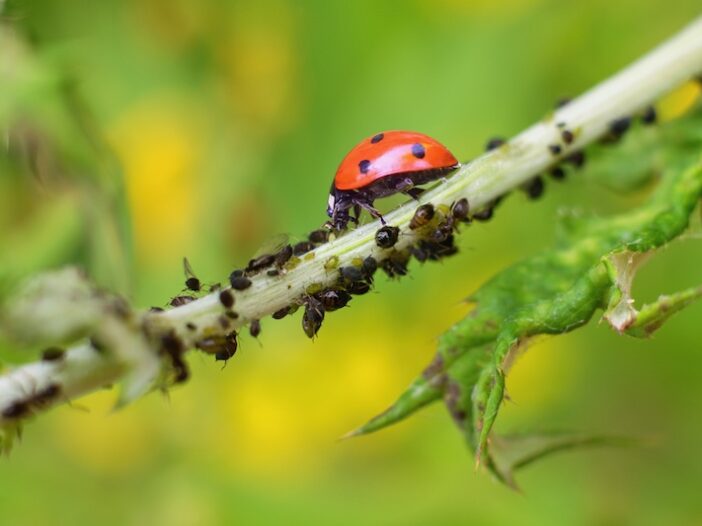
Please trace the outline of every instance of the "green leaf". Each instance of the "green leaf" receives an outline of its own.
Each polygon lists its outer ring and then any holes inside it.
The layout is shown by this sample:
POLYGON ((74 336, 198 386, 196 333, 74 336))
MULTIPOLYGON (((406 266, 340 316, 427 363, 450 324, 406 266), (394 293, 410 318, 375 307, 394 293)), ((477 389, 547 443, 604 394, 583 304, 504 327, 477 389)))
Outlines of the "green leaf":
MULTIPOLYGON (((470 297, 476 307, 467 317, 448 330, 439 340, 437 353, 433 361, 389 409, 352 433, 356 435, 373 432, 402 420, 422 407, 441 398, 479 463, 483 463, 499 480, 515 488, 513 471, 551 452, 577 446, 610 443, 603 438, 576 434, 553 436, 539 435, 517 438, 495 438, 491 433, 505 395, 505 378, 515 357, 535 336, 563 334, 586 324, 600 308, 616 330, 635 336, 647 336, 670 316, 702 296, 702 286, 661 298, 637 311, 629 292, 638 266, 657 249, 683 233, 702 193, 701 128, 702 119, 699 113, 658 134, 674 138, 645 154, 648 169, 636 162, 630 168, 637 173, 658 173, 665 164, 657 189, 645 204, 626 213, 608 218, 566 215, 561 223, 557 246, 513 265, 496 275, 470 297), (501 449, 502 459, 494 450, 501 449)), ((615 155, 615 170, 621 172, 626 170, 615 155)), ((640 140, 647 149, 652 148, 648 140, 640 140)), ((635 148, 633 141, 627 150, 629 156, 635 148)), ((650 135, 649 129, 638 133, 650 135)), ((643 180, 639 175, 629 180, 643 180)))

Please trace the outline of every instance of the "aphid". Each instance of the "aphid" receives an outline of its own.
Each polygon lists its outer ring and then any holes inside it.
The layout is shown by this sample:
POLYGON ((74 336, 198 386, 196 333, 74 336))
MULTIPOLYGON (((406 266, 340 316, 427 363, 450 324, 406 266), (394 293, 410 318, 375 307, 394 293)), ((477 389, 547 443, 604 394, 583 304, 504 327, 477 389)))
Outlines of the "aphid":
POLYGON ((324 268, 326 271, 330 271, 334 270, 338 268, 339 262, 339 257, 336 255, 332 255, 324 264, 324 268))
POLYGON ((413 230, 417 229, 424 226, 432 220, 435 214, 435 210, 433 205, 431 203, 427 203, 418 207, 414 215, 409 224, 409 228, 413 230))
POLYGON ((223 340, 221 347, 215 354, 215 361, 227 361, 234 356, 238 348, 237 333, 238 332, 234 331, 225 336, 223 340))
POLYGON ((609 124, 609 134, 605 139, 609 142, 615 142, 621 138, 626 132, 629 128, 631 124, 631 117, 623 117, 612 121, 609 124))
POLYGON ((184 347, 182 340, 173 332, 169 332, 161 337, 161 346, 164 352, 167 354, 171 361, 172 366, 175 372, 174 383, 181 383, 187 380, 189 376, 189 371, 186 363, 183 359, 184 347))
POLYGON ((253 320, 252 320, 249 326, 249 330, 250 336, 256 338, 260 335, 261 331, 261 325, 260 320, 256 319, 255 319, 253 320))
POLYGON ((296 256, 300 256, 314 249, 315 248, 313 243, 308 241, 302 241, 293 246, 293 254, 296 256))
POLYGON ((199 292, 201 289, 201 284, 200 280, 196 277, 189 262, 187 258, 183 257, 183 265, 184 271, 186 278, 185 285, 188 290, 195 292, 199 292))
POLYGON ((486 151, 490 151, 498 148, 504 144, 505 144, 505 140, 503 138, 499 137, 494 137, 490 139, 487 141, 485 148, 486 151))
POLYGON ((469 215, 470 210, 468 201, 466 198, 462 198, 452 204, 451 209, 451 213, 454 220, 462 222, 470 222, 469 215))
POLYGON ((553 179, 558 180, 563 180, 566 176, 566 174, 564 170, 560 167, 555 167, 551 169, 550 174, 553 179))
POLYGON ((371 256, 367 256, 363 261, 362 268, 363 274, 366 280, 372 283, 373 276, 378 268, 378 264, 376 259, 371 256))
POLYGON ((409 259, 408 255, 403 254, 399 252, 394 252, 391 256, 381 261, 380 266, 390 278, 398 276, 403 276, 408 273, 407 266, 409 259))
POLYGON ((319 229, 312 232, 308 235, 308 240, 313 243, 318 244, 322 244, 327 242, 330 234, 329 230, 325 229, 319 229))
POLYGON ((532 179, 524 188, 527 194, 530 199, 536 199, 540 197, 543 193, 544 189, 544 183, 543 179, 539 176, 532 179))
POLYGON ((424 263, 428 258, 428 253, 425 249, 420 246, 413 246, 409 248, 410 252, 419 262, 424 263))
POLYGON ((305 301, 305 310, 302 317, 302 329, 309 338, 313 338, 318 332, 321 327, 325 314, 323 304, 315 298, 310 296, 305 301))
POLYGON ((492 200, 494 201, 487 205, 481 210, 473 214, 472 218, 479 221, 487 221, 491 219, 494 214, 494 210, 499 204, 502 200, 504 196, 500 196, 492 200))
POLYGON ((57 347, 50 347, 42 352, 42 361, 52 362, 53 361, 58 361, 64 358, 65 354, 65 350, 57 347))
POLYGON ((230 276, 230 283, 232 288, 236 290, 244 290, 250 287, 252 283, 251 280, 246 277, 237 275, 233 272, 230 276))
POLYGON ((194 331, 198 328, 197 327, 193 322, 187 322, 185 326, 188 330, 193 331, 194 331))
POLYGON ((566 144, 571 144, 574 140, 575 136, 574 136, 573 132, 567 129, 563 129, 561 132, 561 137, 566 144))
POLYGON ((225 289, 220 292, 219 297, 220 302, 226 309, 230 309, 233 307, 235 299, 230 289, 225 289))
POLYGON ((272 318, 278 320, 283 318, 289 314, 291 310, 291 306, 287 306, 280 309, 272 314, 272 318))
POLYGON ((17 419, 26 416, 30 413, 30 408, 26 401, 19 400, 13 402, 2 411, 3 418, 8 419, 17 419))
POLYGON ((274 264, 277 257, 273 254, 264 254, 249 261, 249 262, 245 270, 248 275, 254 274, 255 273, 274 264))
POLYGON ((170 305, 173 307, 177 307, 188 304, 188 303, 192 302, 195 298, 191 296, 176 296, 170 301, 170 305))
POLYGON ((293 247, 289 244, 287 244, 277 252, 275 258, 275 264, 280 268, 284 266, 293 255, 293 247))
POLYGON ((344 285, 345 290, 350 294, 355 295, 361 295, 365 294, 370 291, 371 287, 367 282, 363 281, 355 281, 344 285))
POLYGON ((330 312, 337 310, 347 305, 347 304, 351 299, 351 295, 347 292, 343 290, 327 289, 316 294, 315 296, 321 303, 325 311, 330 312))
POLYGON ((570 163, 577 168, 581 168, 585 163, 586 158, 584 153, 581 149, 580 151, 573 152, 573 153, 566 157, 565 160, 570 163))
POLYGON ((45 406, 57 397, 58 397, 61 391, 61 386, 55 383, 51 383, 43 389, 37 392, 25 402, 31 407, 35 407, 40 408, 45 406))
POLYGON ((362 270, 354 266, 346 266, 339 269, 341 277, 350 282, 357 281, 361 281, 365 278, 362 270))
POLYGON ((453 232, 454 222, 452 217, 449 217, 447 221, 437 226, 431 233, 430 238, 432 241, 440 243, 447 239, 453 232))
POLYGON ((373 217, 382 219, 380 212, 373 207, 373 202, 377 199, 398 193, 404 193, 415 198, 421 193, 417 187, 440 178, 459 166, 459 162, 448 149, 435 140, 423 134, 406 131, 386 131, 365 139, 349 152, 338 168, 329 194, 327 213, 331 218, 329 225, 338 230, 344 230, 351 219, 349 210, 353 209, 355 216, 353 220, 357 222, 362 209, 368 211, 373 217))
POLYGON ((644 111, 641 118, 643 123, 649 125, 655 123, 657 119, 657 112, 653 106, 648 106, 644 111))
POLYGON ((393 247, 396 243, 398 239, 400 229, 397 227, 387 225, 380 228, 376 233, 375 237, 376 245, 381 248, 389 248, 393 247))
POLYGON ((552 144, 548 146, 548 147, 550 151, 553 155, 557 155, 561 153, 562 149, 560 145, 556 144, 552 144))

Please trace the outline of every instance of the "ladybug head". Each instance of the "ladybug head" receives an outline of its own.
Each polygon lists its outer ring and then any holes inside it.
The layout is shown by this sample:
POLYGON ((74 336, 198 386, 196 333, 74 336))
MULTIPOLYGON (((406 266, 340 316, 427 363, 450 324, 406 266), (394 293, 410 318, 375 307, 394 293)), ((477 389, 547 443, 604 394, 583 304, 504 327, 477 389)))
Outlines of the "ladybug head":
POLYGON ((336 197, 333 190, 329 193, 328 201, 327 214, 329 217, 333 217, 336 203, 336 197))

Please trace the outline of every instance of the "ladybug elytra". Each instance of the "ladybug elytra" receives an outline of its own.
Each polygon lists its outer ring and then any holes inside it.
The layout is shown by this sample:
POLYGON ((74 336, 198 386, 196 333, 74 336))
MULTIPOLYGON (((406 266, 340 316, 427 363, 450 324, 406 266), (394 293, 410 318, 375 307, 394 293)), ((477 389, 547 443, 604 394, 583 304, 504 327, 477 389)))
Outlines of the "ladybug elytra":
POLYGON ((373 200, 402 192, 416 199, 423 190, 417 187, 437 179, 458 167, 459 162, 448 149, 434 139, 423 134, 409 131, 386 131, 365 139, 349 152, 338 167, 330 192, 327 213, 331 218, 330 225, 337 230, 343 230, 350 220, 357 223, 361 210, 365 208, 373 217, 382 219, 380 212, 373 207, 373 200), (351 217, 349 210, 353 209, 355 217, 351 217))

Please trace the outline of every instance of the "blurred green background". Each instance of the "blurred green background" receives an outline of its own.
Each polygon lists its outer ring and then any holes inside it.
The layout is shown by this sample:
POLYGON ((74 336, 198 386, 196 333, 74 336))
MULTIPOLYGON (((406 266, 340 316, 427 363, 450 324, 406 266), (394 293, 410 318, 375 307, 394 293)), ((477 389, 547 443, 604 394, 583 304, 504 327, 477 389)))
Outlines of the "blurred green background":
MULTIPOLYGON (((414 129, 438 138, 464 160, 478 155, 489 135, 512 135, 542 116, 559 97, 578 94, 642 54, 699 14, 699 0, 636 0, 572 2, 537 0, 284 1, 228 2, 185 0, 36 1, 6 3, 0 37, 0 128, 5 146, 0 160, 0 291, 6 291, 21 276, 68 262, 83 264, 102 284, 126 293, 140 306, 163 305, 183 287, 181 259, 186 254, 203 282, 220 281, 278 232, 301 235, 323 223, 327 191, 338 162, 357 141, 382 129, 414 129)), ((536 345, 516 366, 507 382, 511 399, 498 421, 498 430, 569 429, 645 437, 647 447, 582 451, 550 458, 519 474, 525 495, 514 494, 478 471, 442 406, 433 407, 394 428, 369 437, 338 443, 336 438, 386 407, 433 356, 434 338, 468 310, 460 301, 497 270, 550 244, 558 208, 576 206, 606 214, 635 205, 643 196, 618 196, 592 182, 585 172, 563 184, 551 183, 538 206, 521 195, 510 196, 491 223, 470 228, 460 239, 461 254, 442 263, 416 268, 399 283, 380 278, 374 293, 353 300, 352 308, 330 315, 315 342, 302 335, 299 317, 264 321, 260 344, 244 335, 240 353, 224 368, 200 355, 189 356, 194 378, 165 397, 154 393, 121 412, 111 413, 115 392, 103 392, 58 409, 30 424, 19 447, 0 464, 0 525, 422 524, 635 525, 702 524, 702 457, 700 304, 685 310, 649 342, 623 338, 599 324, 536 345)), ((700 282, 702 251, 698 237, 671 245, 642 271, 635 293, 642 300, 700 282)), ((32 360, 27 350, 2 349, 5 360, 32 360)))

